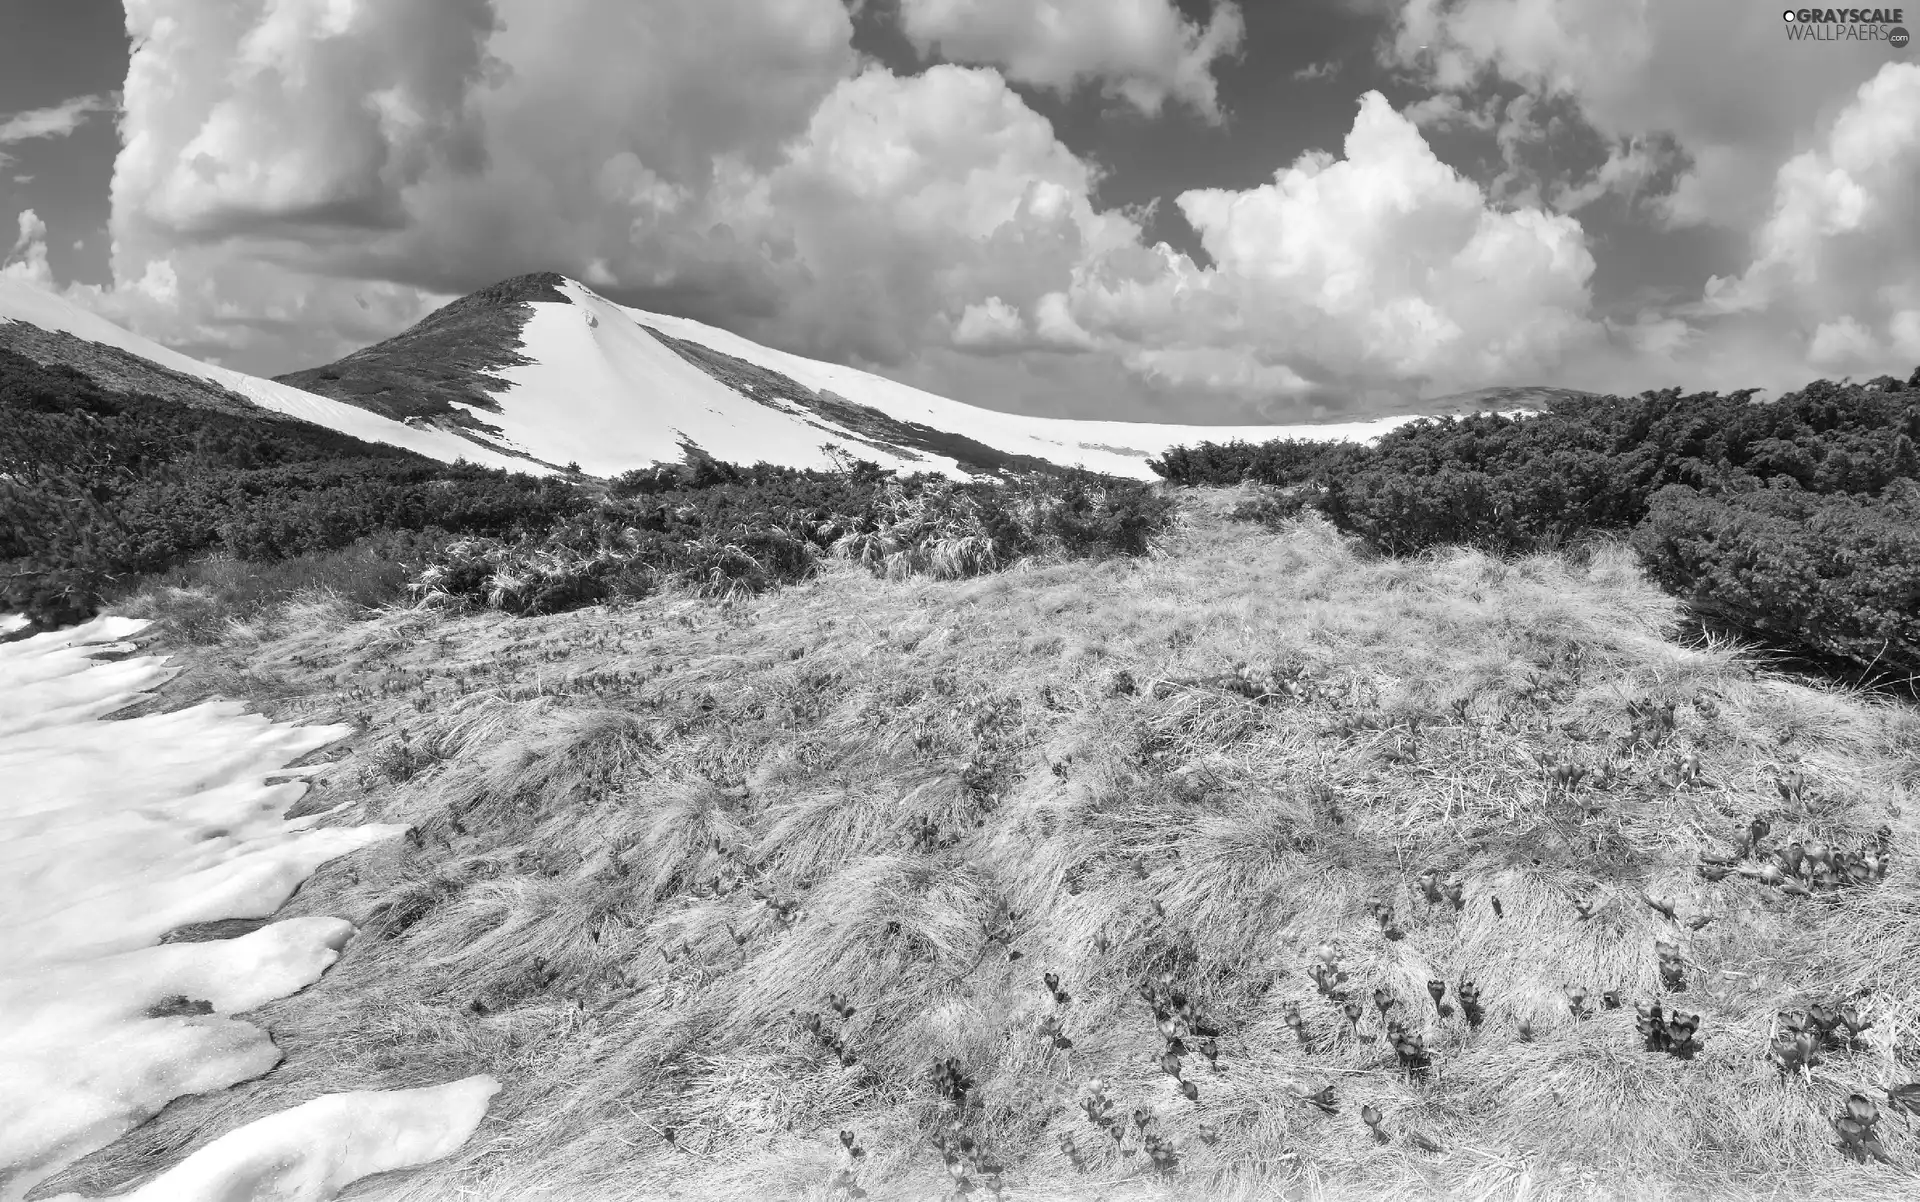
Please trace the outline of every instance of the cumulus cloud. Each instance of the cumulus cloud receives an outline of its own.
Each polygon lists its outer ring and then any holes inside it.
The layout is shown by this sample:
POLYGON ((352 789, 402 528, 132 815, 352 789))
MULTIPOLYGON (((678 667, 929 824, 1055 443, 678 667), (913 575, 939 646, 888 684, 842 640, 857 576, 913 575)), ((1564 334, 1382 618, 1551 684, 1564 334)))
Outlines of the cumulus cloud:
POLYGON ((994 295, 983 303, 967 305, 954 329, 953 342, 955 346, 974 349, 989 349, 997 347, 1018 346, 1027 341, 1026 325, 1019 312, 994 295))
POLYGON ((128 286, 162 267, 183 281, 179 307, 157 310, 130 286, 93 299, 108 314, 199 353, 222 353, 258 369, 311 363, 391 333, 447 297, 508 274, 554 267, 584 275, 595 261, 626 282, 720 312, 767 310, 779 293, 761 248, 728 236, 727 220, 753 208, 764 169, 855 64, 847 13, 837 0, 661 0, 643 10, 617 0, 334 0, 129 0, 127 24, 135 45, 126 86, 125 141, 114 172, 113 273, 128 286))
POLYGON ((17 225, 18 235, 4 259, 0 259, 0 277, 22 281, 44 288, 53 286, 53 279, 49 264, 46 241, 47 227, 34 210, 28 209, 18 214, 17 225))
POLYGON ((484 48, 496 22, 489 0, 318 3, 260 0, 234 5, 136 0, 128 5, 128 30, 136 41, 125 89, 124 147, 115 168, 115 201, 145 224, 187 238, 330 228, 398 228, 407 220, 401 192, 437 168, 470 175, 485 161, 479 116, 467 100, 488 66, 484 48))
POLYGON ((1214 264, 1205 270, 1171 251, 1110 257, 1101 271, 1085 273, 1074 292, 1074 315, 1083 328, 1141 346, 1134 356, 1169 378, 1221 387, 1299 389, 1306 380, 1347 389, 1413 382, 1447 388, 1544 371, 1599 332, 1587 314, 1593 262, 1577 220, 1534 208, 1498 210, 1479 187, 1437 158, 1414 124, 1374 91, 1363 98, 1340 160, 1325 151, 1306 154, 1267 184, 1242 191, 1194 190, 1177 199, 1214 264), (1205 355, 1156 353, 1163 347, 1207 347, 1205 355))
MULTIPOLYGON (((1311 151, 1248 189, 1191 189, 1174 200, 1206 251, 1206 264, 1147 237, 1145 212, 1100 206, 1101 169, 1068 146, 1013 85, 1105 88, 1149 111, 1173 102, 1217 114, 1213 68, 1241 39, 1238 8, 1221 4, 1203 28, 1165 0, 1112 3, 904 0, 897 16, 953 62, 902 75, 856 55, 844 0, 839 0, 529 0, 129 0, 134 49, 114 184, 113 287, 68 293, 152 337, 254 371, 313 365, 398 331, 453 295, 522 271, 560 269, 623 301, 712 321, 787 350, 883 368, 922 386, 1039 411, 1146 417, 1212 397, 1310 408, 1339 400, 1535 381, 1641 387, 1768 362, 1781 372, 1920 343, 1919 271, 1892 227, 1910 179, 1911 67, 1853 86, 1819 123, 1802 113, 1798 167, 1752 171, 1754 263, 1690 307, 1604 319, 1592 310, 1594 260, 1578 214, 1606 194, 1654 193, 1683 165, 1696 198, 1713 194, 1711 147, 1745 147, 1742 130, 1708 114, 1722 104, 1649 75, 1669 60, 1652 35, 1677 18, 1645 8, 1593 18, 1578 0, 1412 0, 1395 11, 1393 56, 1412 31, 1432 41, 1404 64, 1438 89, 1402 113, 1369 91, 1339 151, 1311 151), (1422 130, 1482 130, 1507 168, 1484 186, 1443 163, 1422 130), (1576 124, 1590 133, 1597 165, 1575 178, 1540 166, 1576 124), (1628 96, 1591 66, 1610 54, 1667 100, 1628 96), (1096 9, 1125 18, 1088 41, 1066 37, 1096 9)), ((44 235, 23 235, 5 270, 44 271, 44 235)))
POLYGON ((1779 12, 1729 0, 1623 6, 1592 0, 1394 0, 1385 61, 1435 90, 1408 111, 1428 127, 1477 128, 1492 137, 1507 168, 1491 190, 1522 199, 1537 197, 1559 212, 1579 212, 1607 195, 1623 196, 1658 226, 1706 226, 1748 243, 1748 262, 1736 271, 1707 279, 1693 298, 1667 299, 1606 323, 1607 338, 1562 369, 1597 386, 1795 387, 1818 374, 1873 374, 1910 365, 1920 329, 1920 224, 1913 221, 1920 67, 1890 56, 1884 42, 1795 42, 1785 36, 1779 12), (1572 146, 1592 150, 1600 165, 1576 177, 1561 165, 1572 146), (1544 111, 1564 120, 1558 134, 1539 126, 1544 111))
POLYGON ((791 313, 779 323, 816 346, 845 345, 878 362, 899 361, 916 345, 936 339, 946 322, 964 320, 964 306, 993 298, 1021 310, 1066 281, 1077 261, 1104 248, 1135 244, 1140 228, 1124 214, 1096 212, 1090 197, 1098 174, 1057 139, 1050 125, 990 70, 939 66, 909 78, 874 67, 834 89, 766 182, 765 237, 793 248, 798 264, 783 288, 791 313))
MULTIPOLYGON (((1860 81, 1888 59, 1885 44, 1792 42, 1784 35, 1779 11, 1738 0, 1700 0, 1691 4, 1620 4, 1607 0, 1399 0, 1386 59, 1444 93, 1474 93, 1497 81, 1518 85, 1537 97, 1565 97, 1608 144, 1658 134, 1670 138, 1688 162, 1661 202, 1660 213, 1672 225, 1712 223, 1744 230, 1765 211, 1773 171, 1812 125, 1831 119, 1860 81)), ((1616 171, 1623 182, 1635 173, 1616 171)))
POLYGON ((1204 26, 1183 15, 1174 0, 899 0, 898 18, 901 30, 923 58, 938 53, 955 62, 997 66, 1012 80, 1065 93, 1089 81, 1148 115, 1157 115, 1169 99, 1184 103, 1212 122, 1222 119, 1214 64, 1238 52, 1245 35, 1244 16, 1233 0, 1216 0, 1204 26))
POLYGON ((1804 346, 1809 360, 1824 368, 1867 372, 1896 354, 1910 358, 1916 349, 1911 333, 1920 322, 1920 221, 1915 220, 1914 197, 1920 194, 1920 64, 1888 63, 1857 91, 1817 145, 1787 160, 1775 173, 1770 212, 1754 238, 1754 259, 1740 276, 1710 278, 1697 311, 1701 316, 1742 315, 1787 330, 1811 331, 1804 346))
MULTIPOLYGON (((1360 106, 1342 158, 1310 153, 1259 188, 1186 192, 1177 203, 1214 262, 1207 268, 1143 235, 1144 213, 1098 206, 1099 176, 992 67, 938 65, 912 76, 858 61, 841 0, 663 0, 641 15, 617 0, 460 0, 456 3, 140 0, 128 14, 137 41, 126 89, 126 145, 115 168, 112 261, 117 284, 81 298, 152 337, 256 371, 316 363, 396 331, 451 295, 517 272, 559 268, 626 302, 708 318, 787 349, 915 373, 944 362, 949 380, 977 380, 965 356, 1052 357, 1030 380, 1099 379, 1088 398, 1115 398, 1114 379, 1132 380, 1133 396, 1277 397, 1483 381, 1541 370, 1594 331, 1585 314, 1591 262, 1578 221, 1535 207, 1505 210, 1434 156, 1417 128, 1373 93, 1360 106)), ((1147 3, 1130 29, 1173 30, 1194 54, 1206 31, 1162 22, 1147 3)), ((1105 84, 1150 60, 1102 43, 1105 84)), ((1169 68, 1166 94, 1198 103, 1199 85, 1169 68)), ((1237 28, 1238 11, 1220 7, 1209 29, 1237 28)), ((1090 58, 1050 69, 1081 79, 1090 58)))

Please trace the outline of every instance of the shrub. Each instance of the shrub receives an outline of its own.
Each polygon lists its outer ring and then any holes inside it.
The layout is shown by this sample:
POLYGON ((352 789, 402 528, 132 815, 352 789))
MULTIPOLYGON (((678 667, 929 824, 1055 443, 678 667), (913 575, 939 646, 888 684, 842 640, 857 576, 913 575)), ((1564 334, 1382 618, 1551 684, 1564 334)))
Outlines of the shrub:
MULTIPOLYGON (((1678 389, 1588 400, 1520 419, 1488 414, 1407 423, 1365 447, 1283 441, 1172 448, 1153 469, 1174 482, 1295 484, 1340 529, 1389 554, 1405 555, 1444 545, 1473 545, 1494 554, 1520 554, 1576 546, 1590 534, 1624 534, 1650 519, 1655 524, 1635 540, 1659 579, 1704 610, 1818 653, 1883 664, 1902 662, 1900 614, 1914 612, 1909 574, 1899 565, 1911 546, 1894 526, 1907 503, 1889 500, 1920 476, 1920 400, 1912 386, 1887 375, 1859 387, 1819 381, 1770 403, 1753 403, 1752 392, 1682 394, 1678 389)), ((1271 524, 1285 515, 1282 502, 1263 497, 1242 506, 1233 516, 1271 524)))
POLYGON ((236 414, 102 387, 74 368, 42 366, 0 348, 0 595, 0 609, 20 610, 43 624, 62 625, 88 617, 109 596, 126 594, 147 579, 208 555, 261 563, 323 555, 371 536, 400 531, 508 534, 541 528, 588 505, 586 495, 564 482, 432 461, 411 452, 363 442, 333 431, 269 414, 236 414))
POLYGON ((1885 499, 1815 494, 1796 489, 1763 489, 1716 497, 1680 486, 1668 486, 1655 495, 1649 518, 1631 539, 1654 578, 1698 608, 1745 628, 1857 663, 1920 674, 1920 485, 1897 490, 1885 499))
POLYGON ((1362 444, 1299 439, 1279 439, 1257 444, 1238 440, 1223 444, 1203 443, 1195 447, 1171 447, 1158 459, 1148 459, 1148 468, 1172 484, 1189 486, 1204 485, 1225 486, 1248 482, 1284 487, 1316 479, 1338 470, 1366 453, 1362 444))
POLYGON ((838 473, 755 465, 752 469, 711 462, 631 473, 602 504, 527 537, 467 539, 454 544, 416 581, 416 593, 437 601, 483 605, 519 614, 548 613, 611 598, 640 597, 669 582, 715 597, 750 594, 806 579, 832 554, 890 576, 964 577, 999 569, 1031 555, 1085 558, 1144 554, 1152 537, 1172 518, 1173 502, 1145 485, 1077 473, 1033 475, 1003 483, 958 482, 932 476, 897 477, 864 463, 838 473))
POLYGON ((1298 517, 1319 495, 1308 486, 1286 490, 1267 487, 1260 489, 1250 497, 1236 505, 1229 515, 1232 520, 1254 523, 1271 530, 1279 530, 1290 520, 1298 517))

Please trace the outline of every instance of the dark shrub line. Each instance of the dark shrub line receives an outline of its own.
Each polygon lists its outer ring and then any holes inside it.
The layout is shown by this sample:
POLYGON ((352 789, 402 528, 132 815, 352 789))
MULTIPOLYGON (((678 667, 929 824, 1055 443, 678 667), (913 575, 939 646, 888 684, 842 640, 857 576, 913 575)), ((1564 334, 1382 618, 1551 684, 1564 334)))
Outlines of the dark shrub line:
POLYGON ((1235 517, 1275 527, 1309 506, 1386 553, 1407 555, 1446 545, 1469 545, 1503 556, 1555 549, 1595 533, 1627 534, 1653 577, 1701 613, 1807 653, 1910 678, 1920 668, 1920 373, 1904 383, 1888 375, 1860 386, 1819 381, 1770 403, 1754 403, 1751 390, 1729 394, 1666 391, 1588 400, 1520 419, 1488 414, 1412 422, 1386 434, 1373 446, 1286 441, 1175 447, 1149 465, 1166 480, 1181 485, 1256 483, 1274 487, 1238 508, 1235 517))

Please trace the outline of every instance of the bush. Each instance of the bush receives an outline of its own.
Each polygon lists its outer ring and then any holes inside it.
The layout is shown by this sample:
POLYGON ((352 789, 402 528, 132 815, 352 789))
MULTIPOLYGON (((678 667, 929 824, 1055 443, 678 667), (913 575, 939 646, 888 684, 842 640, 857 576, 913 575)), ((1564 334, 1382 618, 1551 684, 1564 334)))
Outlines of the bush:
POLYGON ((506 534, 542 529, 589 504, 585 494, 565 483, 459 464, 445 465, 401 449, 366 443, 321 427, 268 414, 239 414, 194 407, 146 395, 104 389, 73 367, 46 367, 0 348, 0 598, 0 610, 22 611, 43 625, 61 625, 89 617, 109 596, 124 595, 150 578, 211 554, 259 564, 319 555, 375 535, 400 531, 506 534))
POLYGON ((352 615, 409 600, 411 582, 448 540, 440 531, 390 531, 363 538, 346 548, 305 554, 269 562, 247 562, 224 556, 205 558, 145 579, 131 602, 140 615, 157 618, 190 642, 209 643, 219 640, 233 622, 250 622, 266 616, 285 602, 305 596, 336 598, 352 615))
POLYGON ((1271 530, 1281 530, 1290 520, 1298 518, 1319 496, 1311 487, 1298 487, 1287 490, 1263 486, 1250 497, 1240 502, 1228 515, 1231 520, 1254 523, 1271 530))
POLYGON ((837 472, 695 463, 688 469, 658 468, 625 475, 616 496, 539 534, 518 539, 467 539, 450 546, 419 578, 415 592, 438 601, 481 605, 518 614, 548 613, 609 599, 638 598, 671 583, 713 598, 756 593, 813 576, 829 555, 850 559, 886 576, 962 577, 1003 568, 1025 557, 1043 555, 1084 558, 1142 554, 1171 518, 1173 502, 1145 485, 1078 473, 1034 475, 1004 483, 957 482, 934 476, 896 477, 865 463, 837 472))
POLYGON ((1715 497, 1681 486, 1668 486, 1655 495, 1648 520, 1633 533, 1632 541, 1654 578, 1700 610, 1747 629, 1837 658, 1920 674, 1920 484, 1881 499, 1816 494, 1789 488, 1756 490, 1715 497))
POLYGON ((1193 447, 1171 447, 1158 459, 1148 459, 1148 467, 1168 482, 1185 486, 1229 486, 1246 482, 1282 487, 1308 482, 1339 470, 1366 453, 1363 444, 1297 439, 1280 439, 1256 444, 1238 440, 1223 444, 1203 443, 1193 447))
MULTIPOLYGON (((1726 618, 1795 641, 1808 650, 1886 664, 1902 645, 1889 624, 1911 598, 1896 558, 1907 545, 1885 524, 1904 510, 1886 499, 1920 476, 1920 394, 1887 375, 1859 387, 1819 381, 1770 403, 1753 403, 1752 392, 1682 394, 1678 389, 1588 400, 1533 417, 1511 418, 1491 414, 1411 422, 1386 434, 1375 444, 1236 443, 1172 449, 1153 467, 1172 482, 1295 484, 1337 527, 1390 554, 1410 554, 1445 545, 1472 545, 1497 555, 1560 549, 1594 534, 1626 534, 1659 510, 1656 527, 1637 539, 1658 577, 1706 609, 1722 591, 1726 618), (1826 550, 1808 544, 1806 529, 1826 530, 1836 541, 1826 550)), ((1270 523, 1280 516, 1278 501, 1264 499, 1242 506, 1235 516, 1270 523)))

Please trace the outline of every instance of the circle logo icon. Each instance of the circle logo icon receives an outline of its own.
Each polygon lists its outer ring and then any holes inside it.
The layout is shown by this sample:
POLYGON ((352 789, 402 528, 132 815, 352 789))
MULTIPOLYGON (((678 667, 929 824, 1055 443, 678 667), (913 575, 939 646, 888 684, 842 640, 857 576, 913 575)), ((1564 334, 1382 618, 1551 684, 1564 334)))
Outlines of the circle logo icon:
POLYGON ((1903 27, 1896 26, 1888 32, 1888 40, 1894 49, 1904 49, 1908 46, 1910 39, 1909 31, 1903 27))
POLYGON ((1783 20, 1789 23, 1796 21, 1796 14, 1794 10, 1785 10, 1783 13, 1783 20))

